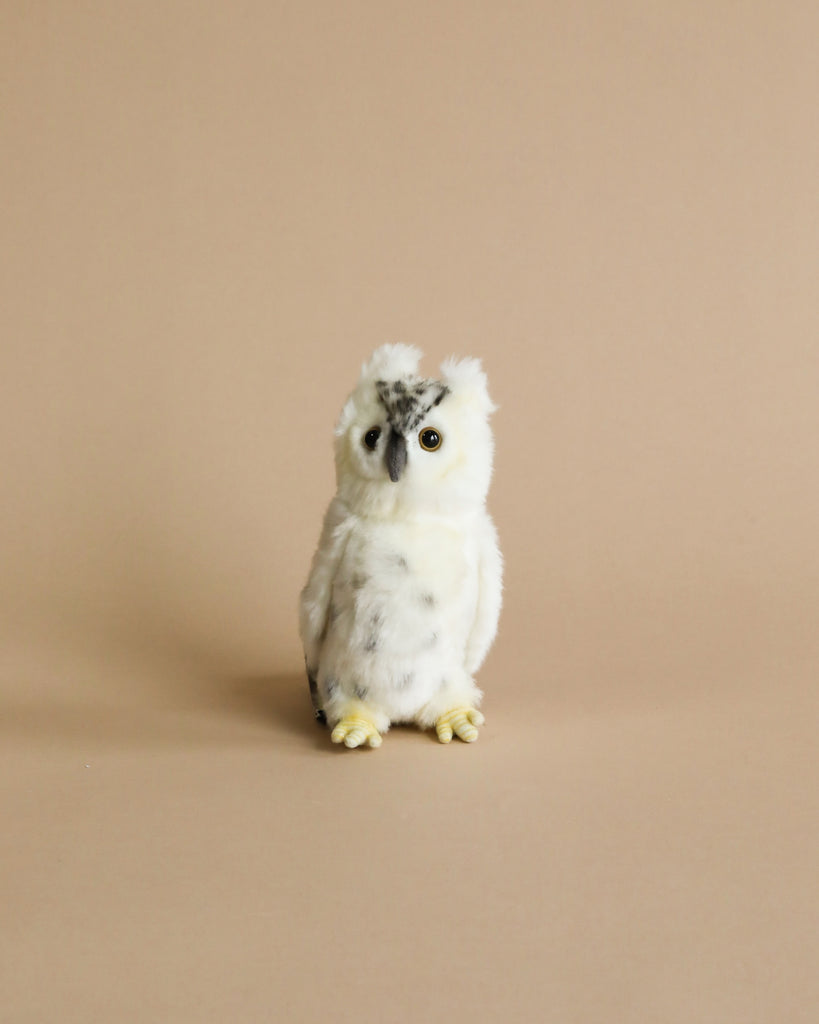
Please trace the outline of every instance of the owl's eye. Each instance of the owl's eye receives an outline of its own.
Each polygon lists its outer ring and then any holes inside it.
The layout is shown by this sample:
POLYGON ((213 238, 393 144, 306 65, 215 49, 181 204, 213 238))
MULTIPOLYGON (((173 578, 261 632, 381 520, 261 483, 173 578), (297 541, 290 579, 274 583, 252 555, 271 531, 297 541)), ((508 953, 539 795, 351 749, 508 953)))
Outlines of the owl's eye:
POLYGON ((376 446, 382 430, 378 427, 373 427, 365 433, 363 440, 364 445, 370 450, 374 450, 376 446))
POLYGON ((437 450, 442 445, 442 438, 440 433, 436 430, 432 428, 424 428, 419 435, 419 441, 422 448, 427 451, 431 452, 437 450))

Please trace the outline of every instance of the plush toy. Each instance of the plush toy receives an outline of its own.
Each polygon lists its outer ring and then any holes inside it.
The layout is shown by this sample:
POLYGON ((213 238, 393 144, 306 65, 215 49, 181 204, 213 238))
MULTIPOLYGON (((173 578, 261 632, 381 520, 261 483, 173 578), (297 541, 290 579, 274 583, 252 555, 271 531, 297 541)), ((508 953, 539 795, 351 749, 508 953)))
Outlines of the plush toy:
POLYGON ((422 728, 435 727, 439 741, 447 744, 454 736, 473 742, 484 719, 478 708, 482 696, 473 679, 495 636, 501 603, 502 564, 495 528, 484 506, 492 470, 493 441, 488 419, 494 408, 478 359, 447 360, 440 368, 440 381, 418 377, 420 351, 404 345, 386 345, 373 352, 342 411, 334 434, 337 492, 325 515, 323 530, 300 602, 300 630, 316 717, 332 728, 332 741, 351 747, 378 747, 391 723, 413 722, 422 728))

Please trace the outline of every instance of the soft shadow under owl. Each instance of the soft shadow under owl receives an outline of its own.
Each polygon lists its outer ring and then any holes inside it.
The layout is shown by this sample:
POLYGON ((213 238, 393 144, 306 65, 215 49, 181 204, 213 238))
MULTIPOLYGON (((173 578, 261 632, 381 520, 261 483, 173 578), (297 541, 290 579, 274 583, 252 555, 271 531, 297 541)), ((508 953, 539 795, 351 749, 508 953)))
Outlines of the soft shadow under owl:
POLYGON ((276 742, 276 737, 288 736, 312 748, 335 751, 325 726, 315 720, 313 713, 305 675, 303 671, 281 674, 236 676, 223 679, 209 689, 210 710, 218 709, 221 715, 246 722, 256 727, 260 726, 271 742, 276 742))

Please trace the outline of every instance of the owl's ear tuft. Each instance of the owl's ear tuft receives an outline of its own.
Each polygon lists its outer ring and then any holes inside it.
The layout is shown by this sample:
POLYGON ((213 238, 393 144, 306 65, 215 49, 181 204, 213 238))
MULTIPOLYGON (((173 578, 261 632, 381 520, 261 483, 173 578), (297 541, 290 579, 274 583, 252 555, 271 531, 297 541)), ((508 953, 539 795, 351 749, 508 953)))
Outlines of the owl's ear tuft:
POLYGON ((450 357, 442 363, 440 369, 441 379, 444 384, 448 386, 452 393, 476 404, 487 416, 495 411, 497 407, 489 397, 487 377, 482 367, 480 359, 472 357, 460 358, 450 357))
POLYGON ((359 407, 363 407, 375 399, 374 382, 381 380, 393 380, 416 376, 422 354, 417 348, 402 344, 385 344, 376 349, 362 367, 359 380, 348 398, 337 422, 335 432, 337 437, 343 436, 353 420, 359 407))
POLYGON ((417 375, 422 353, 418 349, 412 346, 401 344, 385 344, 376 349, 362 367, 361 376, 361 381, 379 380, 380 379, 393 380, 404 377, 417 375))

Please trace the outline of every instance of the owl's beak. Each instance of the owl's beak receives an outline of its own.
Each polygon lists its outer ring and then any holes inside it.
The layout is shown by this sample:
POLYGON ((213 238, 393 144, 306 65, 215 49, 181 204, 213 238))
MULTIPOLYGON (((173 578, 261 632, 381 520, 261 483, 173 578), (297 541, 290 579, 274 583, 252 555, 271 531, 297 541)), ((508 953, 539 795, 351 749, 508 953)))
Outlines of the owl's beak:
POLYGON ((391 482, 398 482, 406 465, 407 459, 407 446, 405 437, 391 429, 386 448, 386 463, 391 482))

